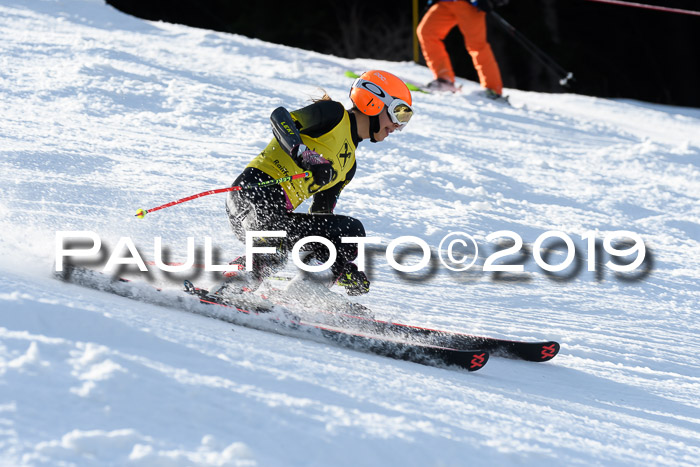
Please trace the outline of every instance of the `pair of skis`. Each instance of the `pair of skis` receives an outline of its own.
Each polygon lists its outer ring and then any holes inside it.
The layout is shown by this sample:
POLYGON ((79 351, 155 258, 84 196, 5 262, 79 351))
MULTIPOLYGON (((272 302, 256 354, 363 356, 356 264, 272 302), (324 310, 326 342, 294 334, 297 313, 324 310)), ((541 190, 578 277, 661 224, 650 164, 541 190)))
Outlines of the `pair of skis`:
MULTIPOLYGON (((553 341, 537 342, 514 341, 439 330, 379 320, 372 317, 368 309, 358 304, 353 304, 359 313, 322 311, 315 313, 328 315, 331 319, 321 319, 317 321, 295 316, 288 316, 289 324, 299 330, 320 334, 325 339, 344 346, 393 358, 429 365, 455 365, 470 371, 482 369, 488 361, 491 354, 511 358, 534 362, 544 362, 552 359, 559 351, 560 347, 558 343, 553 341)), ((256 314, 272 311, 259 308, 251 311, 242 306, 216 298, 204 289, 196 288, 190 281, 185 281, 185 292, 198 297, 201 303, 223 307, 247 314, 256 314)))
POLYGON ((162 291, 144 283, 137 283, 124 279, 111 277, 99 272, 79 266, 70 266, 56 276, 61 280, 152 304, 174 308, 257 329, 334 344, 387 357, 435 366, 455 366, 471 371, 477 371, 485 366, 491 355, 501 356, 535 362, 543 362, 551 359, 559 352, 559 344, 553 341, 539 342, 514 341, 438 330, 378 320, 373 318, 361 305, 352 304, 355 308, 341 312, 322 311, 312 314, 312 319, 296 315, 268 301, 254 302, 253 297, 242 297, 240 303, 231 303, 213 299, 206 290, 196 288, 190 282, 185 282, 185 292, 196 297, 199 303, 186 295, 168 290, 162 291))

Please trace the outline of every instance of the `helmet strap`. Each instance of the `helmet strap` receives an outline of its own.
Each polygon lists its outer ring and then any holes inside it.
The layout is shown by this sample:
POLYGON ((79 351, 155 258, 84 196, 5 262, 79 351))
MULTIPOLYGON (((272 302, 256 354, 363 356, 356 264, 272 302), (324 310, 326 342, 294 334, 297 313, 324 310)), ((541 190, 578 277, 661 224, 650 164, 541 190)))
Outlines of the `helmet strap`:
POLYGON ((370 134, 370 140, 373 144, 377 142, 374 137, 374 134, 377 133, 380 129, 380 123, 379 116, 371 116, 370 118, 369 116, 370 128, 369 126, 370 134))

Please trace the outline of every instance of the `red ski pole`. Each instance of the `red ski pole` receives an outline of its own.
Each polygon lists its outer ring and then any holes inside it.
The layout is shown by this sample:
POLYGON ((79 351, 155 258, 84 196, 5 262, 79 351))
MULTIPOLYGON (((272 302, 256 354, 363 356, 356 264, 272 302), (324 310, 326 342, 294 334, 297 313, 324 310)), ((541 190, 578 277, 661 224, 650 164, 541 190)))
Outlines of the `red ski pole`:
POLYGON ((136 215, 139 219, 143 219, 146 214, 163 209, 192 200, 198 198, 209 195, 220 193, 235 191, 257 187, 262 187, 271 185, 275 185, 289 181, 299 179, 311 177, 311 172, 306 171, 301 173, 273 180, 258 183, 253 185, 245 186, 233 186, 225 188, 211 190, 196 194, 149 209, 138 209, 136 215))

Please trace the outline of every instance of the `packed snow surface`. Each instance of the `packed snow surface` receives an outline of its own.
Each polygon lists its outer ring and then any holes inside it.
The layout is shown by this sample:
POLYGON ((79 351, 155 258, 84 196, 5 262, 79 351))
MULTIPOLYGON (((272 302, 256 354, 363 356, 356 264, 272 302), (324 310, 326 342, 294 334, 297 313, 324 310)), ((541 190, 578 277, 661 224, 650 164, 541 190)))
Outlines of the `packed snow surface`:
MULTIPOLYGON (((232 235, 224 210, 224 195, 211 195, 136 219, 135 211, 229 184, 272 137, 268 118, 274 107, 300 108, 325 92, 350 108, 346 70, 384 69, 420 84, 432 79, 427 69, 416 64, 341 59, 234 35, 132 18, 97 0, 0 0, 0 434, 0 465, 243 465, 247 466, 468 465, 697 465, 700 451, 700 110, 565 94, 552 95, 508 90, 512 107, 486 101, 475 83, 464 81, 461 94, 413 94, 416 115, 404 131, 391 134, 384 143, 359 145, 357 175, 340 197, 336 212, 362 219, 369 235, 381 237, 370 265, 371 293, 358 299, 381 319, 511 339, 554 339, 563 345, 559 357, 541 364, 494 358, 479 372, 430 367, 247 328, 54 280, 57 231, 90 231, 99 236, 105 255, 124 237, 130 238, 146 262, 154 259, 154 239, 159 236, 172 261, 186 261, 187 236, 200 248, 209 236, 224 261, 243 253, 243 245, 232 235), (648 258, 633 272, 619 274, 606 265, 612 256, 599 246, 594 259, 584 234, 599 241, 621 229, 643 238, 648 258), (535 240, 548 231, 560 231, 573 240, 580 258, 566 271, 547 274, 533 260, 535 240), (401 236, 420 237, 431 247, 434 262, 419 272, 398 274, 388 263, 382 249, 401 236), (451 232, 469 233, 480 247, 479 261, 468 272, 452 272, 434 256, 442 239, 451 232), (524 262, 525 272, 496 274, 482 269, 499 242, 486 236, 504 230, 516 233, 527 246, 494 262, 524 262)), ((551 265, 565 261, 566 248, 548 239, 542 254, 551 265)), ((184 272, 170 280, 152 271, 143 279, 176 292, 184 272)), ((402 257, 405 264, 417 264, 421 249, 402 257)))

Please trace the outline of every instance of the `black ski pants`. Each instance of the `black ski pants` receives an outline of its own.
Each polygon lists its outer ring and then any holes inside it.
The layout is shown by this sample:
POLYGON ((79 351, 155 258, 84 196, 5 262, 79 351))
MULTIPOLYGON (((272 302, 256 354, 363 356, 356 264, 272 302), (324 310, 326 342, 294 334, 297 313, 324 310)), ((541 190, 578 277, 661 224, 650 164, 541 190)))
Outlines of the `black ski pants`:
MULTIPOLYGON (((246 168, 232 184, 251 188, 230 192, 227 202, 227 213, 233 230, 238 239, 245 243, 245 232, 250 230, 263 231, 283 230, 287 233, 285 238, 269 237, 279 247, 282 258, 275 259, 266 255, 257 255, 263 262, 272 263, 276 261, 283 263, 278 267, 284 266, 287 254, 298 240, 310 236, 319 236, 328 239, 335 247, 337 254, 336 262, 330 267, 334 278, 338 276, 346 263, 354 260, 357 255, 357 245, 352 243, 341 243, 341 237, 365 237, 365 231, 361 222, 353 217, 329 213, 325 214, 298 213, 288 211, 286 195, 280 185, 271 185, 264 187, 251 186, 272 179, 269 175, 255 168, 246 168)), ((308 243, 305 250, 311 250, 313 257, 324 263, 329 259, 328 249, 324 245, 317 243, 308 243)))

